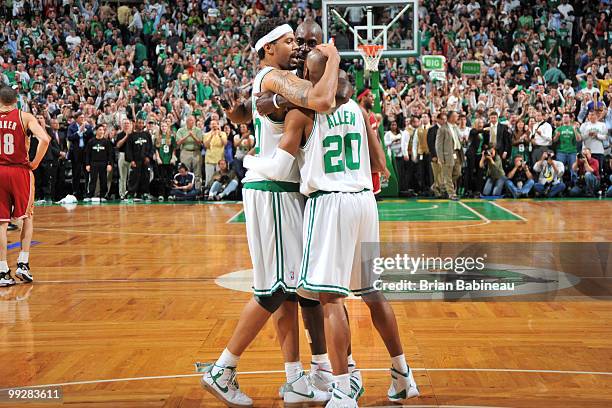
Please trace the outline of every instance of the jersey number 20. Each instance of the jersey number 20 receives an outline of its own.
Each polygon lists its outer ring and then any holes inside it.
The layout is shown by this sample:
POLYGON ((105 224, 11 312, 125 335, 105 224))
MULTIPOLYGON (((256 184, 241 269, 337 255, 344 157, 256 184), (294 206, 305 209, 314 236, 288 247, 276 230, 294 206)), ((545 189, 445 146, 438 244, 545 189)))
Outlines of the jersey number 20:
POLYGON ((0 138, 0 154, 12 155, 14 152, 14 138, 13 134, 5 133, 3 137, 4 138, 0 138))
POLYGON ((322 142, 324 148, 330 148, 324 155, 324 161, 325 173, 344 172, 346 167, 350 170, 358 170, 360 166, 361 133, 347 133, 344 137, 337 135, 330 135, 324 138, 322 142))

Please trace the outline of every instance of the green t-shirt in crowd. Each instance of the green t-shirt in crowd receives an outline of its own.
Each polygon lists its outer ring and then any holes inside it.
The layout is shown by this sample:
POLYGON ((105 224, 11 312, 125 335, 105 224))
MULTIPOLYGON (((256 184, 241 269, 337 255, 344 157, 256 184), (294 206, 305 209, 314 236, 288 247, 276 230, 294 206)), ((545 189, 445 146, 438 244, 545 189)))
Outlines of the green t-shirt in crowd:
POLYGON ((568 153, 576 153, 576 149, 575 128, 571 126, 560 126, 555 132, 559 132, 559 144, 557 152, 568 153))
POLYGON ((519 26, 524 27, 533 28, 534 24, 534 21, 532 16, 530 15, 521 15, 523 16, 519 17, 519 26))
POLYGON ((210 100, 214 92, 213 88, 209 85, 204 85, 204 83, 200 82, 197 83, 196 94, 196 100, 199 105, 203 105, 205 100, 210 100))
POLYGON ((135 46, 135 57, 136 61, 140 63, 146 59, 147 59, 147 47, 143 44, 141 42, 137 42, 135 46))
POLYGON ((174 150, 176 149, 176 140, 174 136, 170 136, 170 143, 168 144, 165 136, 162 136, 160 145, 157 149, 160 159, 164 165, 170 164, 174 150))
POLYGON ((143 34, 146 35, 151 35, 153 34, 155 30, 154 25, 154 21, 152 20, 147 20, 143 25, 143 34))

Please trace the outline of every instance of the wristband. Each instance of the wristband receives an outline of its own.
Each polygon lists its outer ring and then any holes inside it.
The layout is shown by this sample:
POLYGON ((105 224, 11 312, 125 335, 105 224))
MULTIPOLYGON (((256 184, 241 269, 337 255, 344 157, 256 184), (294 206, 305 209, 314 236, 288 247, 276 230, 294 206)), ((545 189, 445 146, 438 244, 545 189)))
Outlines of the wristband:
POLYGON ((277 102, 277 98, 278 94, 274 94, 272 100, 273 104, 276 109, 280 109, 280 107, 277 102))

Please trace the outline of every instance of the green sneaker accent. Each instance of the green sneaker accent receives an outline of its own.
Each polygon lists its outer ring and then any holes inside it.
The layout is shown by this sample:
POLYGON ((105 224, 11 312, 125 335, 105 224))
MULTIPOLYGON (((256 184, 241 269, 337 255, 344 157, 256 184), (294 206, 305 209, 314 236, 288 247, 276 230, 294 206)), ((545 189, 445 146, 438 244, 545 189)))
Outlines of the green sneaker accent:
POLYGON ((285 393, 290 392, 292 392, 300 396, 308 398, 314 398, 315 394, 314 395, 314 391, 311 390, 310 394, 305 394, 297 391, 293 388, 292 384, 299 380, 306 375, 305 374, 302 370, 301 375, 295 380, 291 383, 287 383, 282 387, 284 387, 284 391, 285 393))
POLYGON ((391 399, 405 399, 407 395, 405 390, 402 391, 393 395, 392 395, 387 396, 391 399))
POLYGON ((210 370, 210 374, 213 382, 217 387, 218 389, 224 393, 226 393, 230 390, 228 386, 222 387, 220 385, 216 380, 223 376, 224 372, 228 367, 222 367, 216 366, 223 369, 217 373, 219 375, 213 375, 212 372, 212 367, 210 370))
POLYGON ((395 369, 396 368, 391 367, 391 369, 390 369, 392 374, 392 378, 394 372, 406 378, 410 377, 409 376, 409 375, 407 372, 406 374, 402 373, 395 369))
POLYGON ((354 399, 358 400, 364 393, 366 389, 362 386, 358 389, 359 385, 358 383, 354 378, 350 378, 351 388, 353 395, 355 395, 354 399))

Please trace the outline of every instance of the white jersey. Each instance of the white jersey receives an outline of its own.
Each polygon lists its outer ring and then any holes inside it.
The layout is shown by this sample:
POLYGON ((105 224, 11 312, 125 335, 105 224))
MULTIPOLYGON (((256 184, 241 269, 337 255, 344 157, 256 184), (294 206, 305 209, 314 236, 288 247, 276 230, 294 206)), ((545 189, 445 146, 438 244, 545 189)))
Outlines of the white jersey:
MULTIPOLYGON (((256 108, 256 99, 255 94, 261 92, 261 86, 264 76, 276 68, 270 67, 265 67, 259 71, 254 80, 252 91, 252 113, 253 123, 255 130, 255 155, 261 157, 271 158, 281 139, 284 131, 284 122, 276 122, 272 120, 267 116, 259 114, 256 108)), ((249 169, 246 174, 243 183, 247 182, 268 180, 266 178, 254 171, 249 169)), ((278 181, 285 181, 299 183, 300 179, 297 163, 294 163, 289 176, 286 179, 278 181)))
POLYGON ((357 192, 373 189, 366 125, 359 105, 352 99, 329 114, 316 113, 312 131, 299 157, 300 164, 301 182, 300 192, 308 196, 315 191, 338 192, 357 192))

